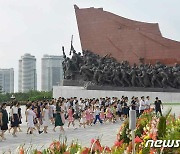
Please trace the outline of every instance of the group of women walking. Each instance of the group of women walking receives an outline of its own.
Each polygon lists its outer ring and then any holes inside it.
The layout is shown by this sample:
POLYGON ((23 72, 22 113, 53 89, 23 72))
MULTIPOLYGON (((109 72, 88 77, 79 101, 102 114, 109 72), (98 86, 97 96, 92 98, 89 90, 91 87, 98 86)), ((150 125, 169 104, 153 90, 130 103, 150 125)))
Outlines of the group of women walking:
POLYGON ((115 97, 109 98, 109 97, 97 99, 98 98, 88 99, 84 99, 80 98, 79 100, 75 97, 66 99, 62 97, 58 99, 54 99, 50 100, 33 102, 27 102, 25 113, 25 117, 22 118, 21 107, 17 101, 14 101, 10 106, 10 110, 9 115, 6 109, 6 103, 3 103, 0 108, 0 126, 1 130, 0 137, 1 140, 5 140, 7 139, 3 136, 8 129, 8 124, 9 122, 9 133, 13 129, 12 133, 13 137, 17 137, 17 132, 21 130, 22 119, 27 122, 27 134, 33 134, 35 130, 40 134, 43 133, 48 133, 49 127, 51 125, 53 125, 53 131, 56 132, 56 127, 60 127, 60 131, 64 131, 63 126, 67 120, 67 126, 68 128, 72 125, 74 129, 82 126, 85 127, 94 125, 98 120, 102 124, 108 122, 115 123, 116 121, 123 120, 129 116, 129 110, 136 110, 138 116, 143 113, 143 111, 150 108, 149 96, 146 97, 146 100, 143 95, 140 99, 137 97, 132 97, 130 102, 127 97, 122 96, 121 99, 115 97))

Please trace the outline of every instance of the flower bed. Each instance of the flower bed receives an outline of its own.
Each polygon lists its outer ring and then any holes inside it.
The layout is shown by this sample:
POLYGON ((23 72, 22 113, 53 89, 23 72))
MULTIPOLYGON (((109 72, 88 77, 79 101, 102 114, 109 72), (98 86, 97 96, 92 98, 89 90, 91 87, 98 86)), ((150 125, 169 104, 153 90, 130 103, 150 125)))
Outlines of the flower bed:
MULTIPOLYGON (((135 131, 135 150, 137 154, 146 154, 151 153, 149 154, 168 153, 179 154, 180 152, 180 147, 165 148, 161 147, 157 148, 151 147, 150 146, 149 144, 146 148, 146 142, 149 140, 157 141, 158 140, 180 140, 180 117, 178 118, 173 117, 175 116, 170 115, 170 111, 164 116, 157 118, 151 109, 150 111, 146 111, 137 119, 137 123, 135 131)), ((128 118, 121 126, 118 132, 117 137, 117 142, 116 140, 113 147, 103 146, 101 144, 99 139, 92 139, 91 142, 91 146, 89 147, 83 147, 76 142, 72 142, 72 144, 68 146, 67 144, 67 140, 66 138, 60 141, 54 141, 54 142, 50 144, 49 148, 39 151, 36 149, 27 149, 22 146, 21 145, 18 149, 19 154, 24 154, 28 153, 37 154, 76 154, 74 153, 83 154, 99 153, 110 154, 128 154, 132 153, 132 146, 131 142, 132 138, 130 134, 131 134, 129 128, 129 123, 128 118)))

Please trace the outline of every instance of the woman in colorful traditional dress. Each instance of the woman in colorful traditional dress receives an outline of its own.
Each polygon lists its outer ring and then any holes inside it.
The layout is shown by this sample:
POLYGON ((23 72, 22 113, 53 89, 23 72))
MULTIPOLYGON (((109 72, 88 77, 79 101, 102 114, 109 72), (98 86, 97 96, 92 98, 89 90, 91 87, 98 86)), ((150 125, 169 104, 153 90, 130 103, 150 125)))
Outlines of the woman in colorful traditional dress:
POLYGON ((89 107, 87 107, 85 111, 86 115, 86 124, 89 125, 90 125, 91 118, 90 113, 89 107))
POLYGON ((63 126, 65 122, 64 114, 62 110, 61 109, 61 102, 59 101, 57 101, 56 105, 56 109, 55 122, 55 126, 53 130, 55 133, 55 128, 59 126, 60 126, 60 130, 64 132, 64 130, 63 126))
POLYGON ((33 113, 34 112, 36 116, 34 118, 34 125, 38 131, 38 132, 40 135, 43 131, 40 130, 40 125, 41 125, 38 120, 37 116, 38 114, 37 107, 34 107, 33 113))
POLYGON ((68 114, 68 129, 70 125, 72 122, 73 128, 75 126, 74 121, 74 116, 73 118, 74 113, 72 107, 69 107, 68 114))
POLYGON ((80 122, 79 126, 80 128, 83 124, 84 129, 85 128, 86 122, 86 112, 84 111, 82 111, 80 122))
POLYGON ((47 133, 47 129, 49 125, 50 121, 49 116, 49 107, 47 102, 46 104, 45 102, 44 107, 42 114, 43 122, 44 129, 44 133, 47 133))
POLYGON ((34 123, 34 119, 36 115, 35 114, 33 110, 32 109, 32 104, 28 104, 27 107, 27 109, 25 113, 26 115, 26 120, 28 128, 27 130, 27 134, 28 134, 30 130, 30 134, 33 134, 33 129, 35 128, 34 123))
POLYGON ((54 124, 53 111, 54 107, 53 102, 50 102, 49 105, 49 118, 52 124, 54 124))
POLYGON ((104 107, 102 106, 100 110, 100 119, 105 122, 106 119, 105 118, 104 107))
POLYGON ((93 107, 91 106, 89 107, 90 119, 90 125, 92 126, 94 119, 93 107))
POLYGON ((112 116, 111 107, 110 109, 109 104, 106 109, 106 119, 110 121, 108 122, 112 122, 112 116))

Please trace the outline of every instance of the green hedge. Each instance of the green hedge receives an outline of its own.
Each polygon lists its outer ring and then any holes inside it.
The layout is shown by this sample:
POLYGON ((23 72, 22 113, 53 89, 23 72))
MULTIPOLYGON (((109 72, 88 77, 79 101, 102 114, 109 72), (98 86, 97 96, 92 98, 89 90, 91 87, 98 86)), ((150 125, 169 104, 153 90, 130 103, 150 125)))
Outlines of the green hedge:
POLYGON ((14 95, 16 100, 21 102, 26 101, 36 101, 41 100, 52 99, 52 92, 46 92, 34 91, 30 91, 26 93, 14 93, 0 94, 0 103, 4 102, 8 102, 12 101, 11 96, 14 95))

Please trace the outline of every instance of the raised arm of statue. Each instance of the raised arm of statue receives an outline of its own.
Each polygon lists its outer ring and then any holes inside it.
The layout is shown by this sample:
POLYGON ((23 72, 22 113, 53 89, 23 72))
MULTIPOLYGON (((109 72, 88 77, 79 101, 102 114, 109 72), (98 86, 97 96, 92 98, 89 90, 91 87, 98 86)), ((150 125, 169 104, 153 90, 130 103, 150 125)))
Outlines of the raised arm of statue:
POLYGON ((66 59, 66 55, 64 51, 64 46, 62 46, 63 56, 64 59, 66 59))

